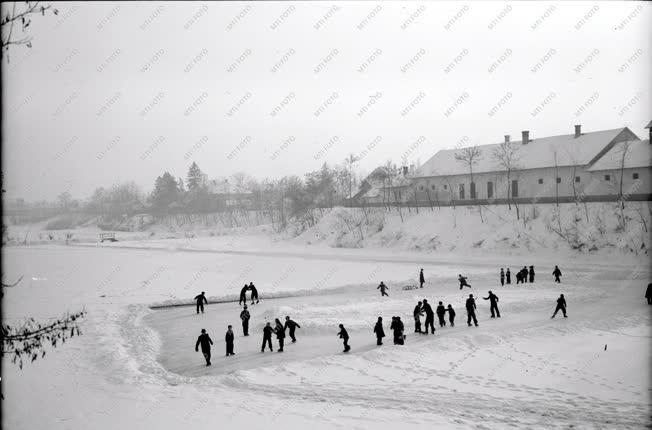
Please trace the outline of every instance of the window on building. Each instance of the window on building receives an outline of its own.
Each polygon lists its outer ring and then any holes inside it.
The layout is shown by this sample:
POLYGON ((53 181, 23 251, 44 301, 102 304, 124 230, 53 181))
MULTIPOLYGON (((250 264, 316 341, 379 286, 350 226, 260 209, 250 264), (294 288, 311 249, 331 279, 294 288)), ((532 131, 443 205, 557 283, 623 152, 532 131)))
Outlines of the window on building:
POLYGON ((493 198, 493 182, 489 181, 488 183, 487 181, 487 197, 489 198, 493 198))
POLYGON ((444 191, 445 190, 447 190, 447 186, 445 183, 443 186, 444 191))
POLYGON ((636 172, 634 172, 632 176, 634 180, 635 178, 635 180, 638 179, 639 179, 639 174, 636 172))
POLYGON ((538 179, 538 184, 543 184, 543 179, 539 178, 541 179, 538 179))
POLYGON ((518 181, 516 180, 512 180, 512 187, 511 185, 512 193, 512 197, 518 197, 518 181))
POLYGON ((431 190, 433 190, 433 192, 436 188, 436 187, 433 183, 431 186, 431 190))
POLYGON ((580 177, 578 176, 575 177, 575 182, 578 183, 580 182, 580 177))
POLYGON ((424 190, 424 186, 422 185, 420 185, 419 188, 420 191, 423 191, 424 190))
POLYGON ((557 183, 561 183, 561 178, 559 177, 557 177, 556 180, 557 183))
POLYGON ((459 187, 459 197, 460 199, 464 199, 465 197, 465 189, 464 184, 460 184, 459 187))
POLYGON ((604 180, 606 181, 610 181, 610 179, 611 179, 609 174, 608 174, 604 176, 604 180))
POLYGON ((470 195, 471 199, 476 199, 476 187, 474 182, 471 182, 470 185, 470 195))

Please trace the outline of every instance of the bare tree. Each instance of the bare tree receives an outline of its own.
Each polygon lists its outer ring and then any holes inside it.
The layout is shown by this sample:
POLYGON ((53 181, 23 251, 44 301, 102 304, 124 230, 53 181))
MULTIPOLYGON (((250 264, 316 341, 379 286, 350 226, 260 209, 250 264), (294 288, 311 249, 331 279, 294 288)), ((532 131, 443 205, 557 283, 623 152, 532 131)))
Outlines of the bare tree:
MULTIPOLYGON (((476 146, 472 146, 458 149, 455 153, 454 156, 456 160, 463 163, 468 167, 470 175, 470 196, 472 200, 476 199, 477 192, 474 180, 473 167, 477 165, 479 160, 482 155, 482 151, 476 146)), ((480 214, 481 222, 485 222, 483 220, 482 209, 481 205, 478 205, 480 214)))
MULTIPOLYGON (((8 52, 10 45, 24 45, 29 48, 33 47, 31 43, 32 39, 26 32, 27 28, 30 26, 32 17, 39 14, 44 16, 46 12, 51 10, 54 15, 58 15, 58 9, 51 9, 51 5, 44 5, 40 2, 36 1, 27 1, 23 2, 3 3, 1 10, 2 17, 0 21, 1 33, 1 41, 0 58, 4 56, 8 52), (23 36, 19 38, 16 34, 20 30, 23 36)), ((8 62, 9 58, 7 54, 8 62)))
POLYGON ((519 153, 518 155, 519 146, 509 141, 502 143, 492 151, 492 158, 498 162, 499 166, 503 168, 506 172, 507 180, 507 198, 509 211, 511 208, 511 177, 513 170, 518 169, 519 153))
POLYGON ((627 156, 630 151, 631 147, 631 141, 626 141, 622 142, 622 146, 618 149, 619 161, 619 169, 620 177, 619 181, 618 186, 619 199, 621 204, 621 211, 623 211, 625 207, 625 196, 623 192, 624 174, 625 167, 627 156))

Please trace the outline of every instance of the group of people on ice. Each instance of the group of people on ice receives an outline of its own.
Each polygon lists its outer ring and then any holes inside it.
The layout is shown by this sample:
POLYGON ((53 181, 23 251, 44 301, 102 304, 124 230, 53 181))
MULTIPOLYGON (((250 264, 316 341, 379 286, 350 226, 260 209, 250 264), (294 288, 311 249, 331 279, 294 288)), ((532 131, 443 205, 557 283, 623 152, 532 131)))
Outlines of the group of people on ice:
POLYGON ((247 297, 246 296, 247 291, 251 291, 251 304, 259 303, 258 292, 252 281, 248 285, 245 283, 242 289, 241 288, 239 303, 241 306, 244 302, 246 308, 247 297))

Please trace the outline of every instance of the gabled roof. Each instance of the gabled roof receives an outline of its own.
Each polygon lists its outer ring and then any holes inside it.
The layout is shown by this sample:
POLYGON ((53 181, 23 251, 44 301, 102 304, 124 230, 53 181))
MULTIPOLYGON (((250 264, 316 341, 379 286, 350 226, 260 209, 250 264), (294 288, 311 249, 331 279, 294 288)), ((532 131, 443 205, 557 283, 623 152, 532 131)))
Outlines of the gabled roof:
POLYGON ((586 170, 590 171, 611 170, 617 170, 621 168, 623 153, 627 147, 625 155, 624 168, 652 167, 652 147, 649 140, 632 140, 616 143, 609 151, 596 161, 591 167, 586 170))
MULTIPOLYGON (((614 129, 587 133, 583 133, 578 137, 572 134, 530 139, 529 143, 523 145, 521 141, 512 141, 512 145, 516 149, 514 165, 518 170, 555 167, 555 153, 557 166, 588 165, 609 149, 609 145, 621 140, 638 138, 627 127, 614 129)), ((456 149, 441 150, 422 165, 415 176, 420 177, 454 175, 469 174, 468 165, 455 159, 456 149)), ((485 173, 505 170, 492 156, 493 152, 502 144, 481 145, 477 147, 481 152, 478 162, 473 168, 474 173, 485 173)))

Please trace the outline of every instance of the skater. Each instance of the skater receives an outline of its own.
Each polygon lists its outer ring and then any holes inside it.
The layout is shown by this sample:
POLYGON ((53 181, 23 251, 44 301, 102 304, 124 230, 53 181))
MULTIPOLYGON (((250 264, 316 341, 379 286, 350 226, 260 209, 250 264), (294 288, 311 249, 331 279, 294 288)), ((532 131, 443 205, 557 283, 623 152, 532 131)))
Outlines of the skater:
POLYGON ((499 299, 495 294, 493 294, 491 290, 488 293, 488 297, 482 299, 486 300, 490 300, 491 319, 496 317, 500 318, 500 313, 497 306, 499 299))
POLYGON ((534 270, 534 266, 530 265, 532 266, 529 266, 529 274, 528 272, 529 277, 529 281, 530 283, 534 283, 534 278, 535 274, 534 270))
POLYGON ((278 318, 276 318, 275 321, 275 327, 274 332, 276 333, 278 342, 279 344, 279 348, 277 352, 283 352, 285 335, 285 330, 284 326, 278 318))
POLYGON ((436 311, 439 321, 440 327, 444 327, 446 324, 445 319, 445 315, 446 309, 441 301, 439 301, 439 303, 436 309, 436 311))
POLYGON ((381 293, 381 297, 384 296, 388 296, 388 294, 386 292, 386 291, 388 288, 384 283, 382 280, 377 288, 378 289, 380 289, 381 293))
POLYGON ((646 293, 645 296, 647 300, 647 304, 650 305, 652 305, 652 283, 649 283, 647 287, 646 293))
POLYGON ((210 345, 212 345, 213 341, 207 333, 205 329, 201 329, 201 333, 197 340, 195 349, 197 353, 201 344, 202 353, 206 361, 206 366, 211 366, 211 360, 210 362, 211 354, 210 345))
POLYGON ((193 299, 196 300, 196 313, 199 314, 201 309, 201 313, 204 313, 204 303, 208 304, 207 300, 205 296, 205 292, 202 291, 201 294, 198 295, 193 299))
POLYGON ((560 277, 562 274, 560 270, 556 264, 553 272, 551 273, 554 275, 556 284, 557 283, 560 283, 560 277))
POLYGON ((460 289, 461 291, 464 286, 471 288, 471 285, 467 283, 467 277, 464 277, 460 274, 458 274, 458 279, 460 283, 460 289))
POLYGON ((506 284, 511 284, 511 273, 509 268, 507 268, 506 275, 506 284))
POLYGON ((456 313, 455 312, 451 305, 452 304, 448 304, 447 311, 449 314, 449 320, 451 327, 454 327, 454 321, 456 313))
POLYGON ((415 333, 422 333, 420 317, 423 316, 422 303, 420 300, 417 305, 415 307, 413 313, 414 318, 415 322, 415 333))
POLYGON ((523 283, 527 283, 528 281, 528 269, 525 265, 521 271, 522 275, 522 279, 523 283))
POLYGON ((431 333, 434 334, 435 333, 434 320, 434 313, 431 307, 427 301, 428 300, 424 299, 422 308, 426 315, 425 326, 425 334, 428 334, 428 329, 430 328, 431 329, 431 333))
POLYGON ((250 315, 249 311, 247 310, 247 306, 245 303, 243 310, 240 315, 240 317, 242 321, 243 335, 245 336, 249 336, 248 332, 250 315))
POLYGON ((401 320, 399 316, 396 317, 397 322, 398 336, 398 343, 399 345, 403 345, 406 337, 404 334, 404 328, 405 330, 404 324, 401 320))
POLYGON ((398 329, 399 331, 398 325, 397 318, 396 316, 392 316, 392 321, 390 325, 390 330, 394 331, 393 332, 393 344, 396 345, 398 344, 398 335, 399 337, 398 329))
POLYGON ((423 288, 423 284, 425 283, 425 279, 423 271, 423 268, 421 268, 420 271, 420 276, 419 274, 420 280, 420 288, 423 288))
POLYGON ((248 288, 251 290, 251 300, 252 300, 251 304, 253 305, 255 299, 255 303, 259 303, 258 296, 258 292, 255 286, 254 285, 251 281, 248 288))
POLYGON ((518 284, 522 282, 523 281, 522 276, 522 271, 520 271, 516 273, 516 284, 518 284))
POLYGON ((266 342, 269 347, 270 351, 274 352, 273 351, 272 344, 272 334, 274 330, 271 326, 270 322, 267 322, 263 330, 263 341, 261 349, 261 353, 265 351, 266 342))
POLYGON ((563 294, 561 294, 559 298, 557 300, 557 305, 555 310, 551 318, 552 319, 554 318, 559 310, 561 310, 563 314, 564 318, 567 318, 566 309, 566 302, 563 294))
POLYGON ((473 294, 470 294, 468 299, 466 301, 467 319, 467 323, 470 328, 472 319, 476 327, 478 327, 478 324, 477 319, 475 313, 476 305, 474 297, 473 299, 473 294))
POLYGON ((246 307, 246 293, 249 288, 247 284, 245 283, 240 293, 239 305, 241 305, 244 303, 246 307))
POLYGON ((292 340, 292 344, 296 342, 295 331, 296 328, 301 328, 301 326, 295 322, 296 321, 291 320, 289 316, 286 316, 285 328, 290 330, 289 331, 289 336, 292 340))
POLYGON ((500 270, 500 278, 501 286, 504 286, 505 282, 505 273, 502 267, 500 270))
POLYGON ((350 346, 348 344, 349 337, 348 333, 344 327, 343 324, 339 324, 340 331, 338 335, 342 340, 343 338, 344 351, 342 352, 347 352, 350 350, 350 346))
POLYGON ((382 340, 382 338, 386 336, 385 335, 382 323, 382 317, 379 316, 374 328, 374 332, 376 336, 377 340, 377 345, 383 345, 382 340))
POLYGON ((234 335, 231 324, 230 326, 229 324, 228 327, 225 337, 226 347, 226 356, 234 355, 234 335))

